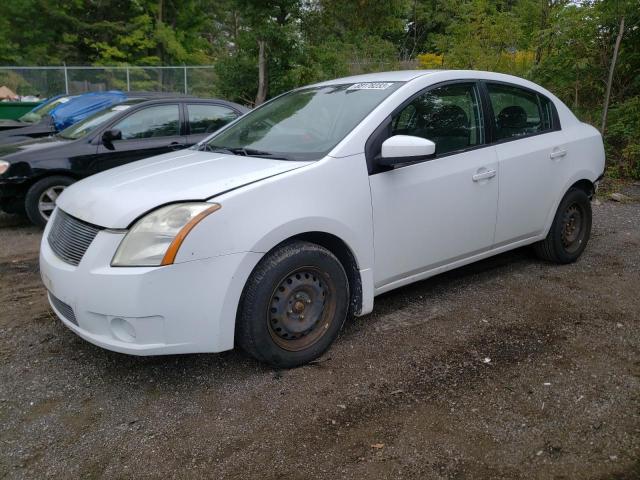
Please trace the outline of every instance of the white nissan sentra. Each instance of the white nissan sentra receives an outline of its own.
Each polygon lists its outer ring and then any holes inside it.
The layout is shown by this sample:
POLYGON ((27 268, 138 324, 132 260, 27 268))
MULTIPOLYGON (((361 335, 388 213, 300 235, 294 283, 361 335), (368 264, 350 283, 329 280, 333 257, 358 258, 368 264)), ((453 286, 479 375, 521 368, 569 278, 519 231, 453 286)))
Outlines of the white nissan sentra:
POLYGON ((66 326, 91 343, 111 350, 138 355, 219 352, 239 346, 258 359, 280 367, 298 366, 319 356, 334 341, 347 316, 371 313, 375 295, 517 247, 532 244, 540 258, 557 263, 574 262, 585 249, 592 226, 590 202, 604 169, 604 149, 599 131, 579 121, 554 94, 529 81, 506 75, 473 71, 403 71, 371 74, 328 81, 286 93, 243 116, 193 148, 151 158, 101 173, 70 186, 61 196, 43 237, 39 263, 52 308, 66 326))

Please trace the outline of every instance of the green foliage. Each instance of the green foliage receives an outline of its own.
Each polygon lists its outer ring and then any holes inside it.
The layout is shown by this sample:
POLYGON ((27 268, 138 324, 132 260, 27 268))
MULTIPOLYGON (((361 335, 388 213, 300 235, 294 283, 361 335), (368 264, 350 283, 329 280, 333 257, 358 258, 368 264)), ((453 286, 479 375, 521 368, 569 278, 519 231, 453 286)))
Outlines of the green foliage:
MULTIPOLYGON (((215 76, 210 71, 193 84, 194 92, 219 95, 248 104, 255 102, 258 85, 259 42, 264 44, 268 98, 298 86, 331 78, 366 72, 404 68, 468 68, 505 72, 532 79, 555 93, 583 120, 599 126, 608 72, 620 20, 624 14, 626 26, 612 84, 610 119, 605 137, 608 156, 619 175, 640 176, 638 133, 640 86, 640 8, 636 0, 348 0, 12 0, 4 3, 0 20, 0 65, 84 65, 154 65, 215 64, 215 76)), ((153 88, 158 79, 152 75, 136 84, 153 88)), ((20 85, 24 80, 17 76, 0 78, 12 85, 20 85)))
POLYGON ((629 99, 613 108, 610 113, 607 141, 607 152, 609 157, 617 161, 612 162, 613 169, 617 170, 619 175, 640 179, 640 95, 629 99))

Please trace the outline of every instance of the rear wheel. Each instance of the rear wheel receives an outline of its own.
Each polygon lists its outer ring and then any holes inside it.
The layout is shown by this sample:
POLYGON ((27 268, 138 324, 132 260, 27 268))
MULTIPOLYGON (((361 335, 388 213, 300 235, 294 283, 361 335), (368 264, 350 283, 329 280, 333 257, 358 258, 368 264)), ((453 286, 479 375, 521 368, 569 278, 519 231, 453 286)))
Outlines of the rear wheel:
POLYGON ((45 226, 55 207, 57 199, 64 189, 76 181, 72 178, 64 176, 50 176, 42 179, 33 184, 27 192, 25 199, 25 210, 30 221, 35 225, 43 227, 45 226))
POLYGON ((592 212, 589 197, 582 189, 571 188, 560 203, 547 237, 533 246, 537 255, 542 259, 562 264, 570 263, 576 261, 585 249, 590 236, 592 221, 592 212))
POLYGON ((237 342, 246 351, 257 359, 278 367, 291 368, 308 362, 320 356, 336 338, 346 317, 349 305, 349 286, 347 276, 341 263, 330 251, 313 243, 296 241, 278 248, 266 256, 258 265, 247 282, 240 305, 237 326, 237 342))

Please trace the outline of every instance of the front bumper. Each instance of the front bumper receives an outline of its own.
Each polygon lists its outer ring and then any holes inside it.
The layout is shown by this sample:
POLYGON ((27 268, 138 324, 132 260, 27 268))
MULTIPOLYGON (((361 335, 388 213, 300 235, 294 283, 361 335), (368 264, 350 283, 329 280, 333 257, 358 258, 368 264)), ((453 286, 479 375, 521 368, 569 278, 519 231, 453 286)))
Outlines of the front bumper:
POLYGON ((44 232, 40 254, 40 268, 42 279, 48 291, 52 308, 65 325, 87 341, 104 348, 123 353, 138 355, 150 355, 225 351, 232 348, 236 310, 244 282, 261 256, 256 253, 239 253, 186 262, 163 267, 111 267, 110 262, 124 234, 100 230, 77 268, 64 262, 53 253, 47 241, 48 229, 44 232))
POLYGON ((8 180, 0 179, 0 201, 7 201, 18 197, 23 198, 26 192, 26 180, 17 182, 8 180))

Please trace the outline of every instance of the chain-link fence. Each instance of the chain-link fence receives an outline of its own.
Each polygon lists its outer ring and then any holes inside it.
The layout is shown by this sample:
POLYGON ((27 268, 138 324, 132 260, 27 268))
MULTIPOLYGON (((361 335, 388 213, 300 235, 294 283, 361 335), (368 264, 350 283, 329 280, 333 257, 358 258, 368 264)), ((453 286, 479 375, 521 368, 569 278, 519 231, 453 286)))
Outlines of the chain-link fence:
POLYGON ((59 94, 77 94, 89 92, 110 90, 167 92, 201 96, 214 96, 215 73, 212 65, 205 66, 164 66, 160 67, 114 66, 97 67, 89 66, 31 67, 0 67, 0 86, 5 85, 19 95, 39 95, 44 98, 59 94))

